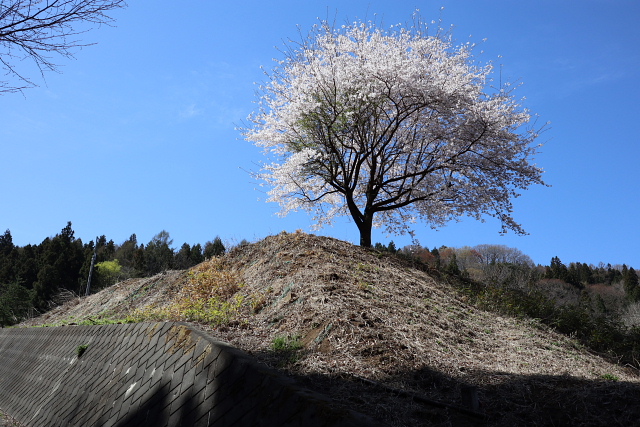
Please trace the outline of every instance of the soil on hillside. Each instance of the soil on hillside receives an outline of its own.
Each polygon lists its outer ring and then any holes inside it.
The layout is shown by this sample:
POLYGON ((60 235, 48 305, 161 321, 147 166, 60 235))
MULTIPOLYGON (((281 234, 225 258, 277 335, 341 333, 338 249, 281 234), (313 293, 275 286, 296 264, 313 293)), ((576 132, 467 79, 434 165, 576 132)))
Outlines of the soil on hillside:
MULTIPOLYGON (((332 396, 336 403, 367 414, 395 426, 525 425, 530 426, 582 425, 587 426, 640 426, 640 379, 632 369, 612 364, 583 348, 573 340, 540 325, 535 321, 500 317, 467 304, 463 295, 432 272, 425 271, 401 259, 334 239, 295 232, 275 235, 253 244, 239 246, 215 262, 240 279, 234 297, 242 296, 242 307, 223 325, 196 324, 213 336, 245 350, 263 362, 298 379, 304 386, 332 396)), ((124 318, 134 312, 154 311, 171 305, 193 278, 185 271, 171 271, 151 278, 127 280, 88 297, 73 300, 23 325, 77 323, 81 321, 124 318)))

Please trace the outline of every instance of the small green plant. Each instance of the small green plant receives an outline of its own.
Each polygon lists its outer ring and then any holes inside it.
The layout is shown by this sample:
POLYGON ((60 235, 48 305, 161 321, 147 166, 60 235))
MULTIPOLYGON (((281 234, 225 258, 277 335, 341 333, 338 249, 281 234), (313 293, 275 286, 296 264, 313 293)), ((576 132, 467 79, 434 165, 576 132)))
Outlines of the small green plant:
POLYGON ((84 345, 79 345, 76 349, 77 357, 80 358, 88 348, 88 344, 82 344, 84 345))
POLYGON ((601 378, 605 380, 614 381, 614 382, 619 381, 619 377, 616 376, 612 374, 605 374, 601 375, 601 378))
POLYGON ((303 354, 299 351, 304 347, 300 340, 298 335, 294 336, 287 335, 285 336, 278 336, 273 339, 271 347, 277 356, 278 360, 278 367, 284 368, 296 363, 303 354))
POLYGON ((288 336, 279 336, 274 338, 271 346, 272 350, 276 351, 285 352, 289 352, 299 350, 304 347, 299 340, 299 336, 288 336))

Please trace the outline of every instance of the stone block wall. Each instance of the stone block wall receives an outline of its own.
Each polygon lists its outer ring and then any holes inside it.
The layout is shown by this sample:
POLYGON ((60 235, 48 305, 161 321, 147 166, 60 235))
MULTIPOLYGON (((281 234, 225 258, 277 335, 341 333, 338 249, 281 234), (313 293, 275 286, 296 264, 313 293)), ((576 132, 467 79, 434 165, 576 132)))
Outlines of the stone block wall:
POLYGON ((375 426, 380 424, 358 413, 335 409, 324 396, 301 389, 290 380, 259 364, 246 354, 185 324, 168 322, 91 326, 72 326, 49 328, 16 328, 0 329, 0 409, 26 426, 41 427, 75 426, 90 427, 194 427, 281 426, 320 427, 375 426))

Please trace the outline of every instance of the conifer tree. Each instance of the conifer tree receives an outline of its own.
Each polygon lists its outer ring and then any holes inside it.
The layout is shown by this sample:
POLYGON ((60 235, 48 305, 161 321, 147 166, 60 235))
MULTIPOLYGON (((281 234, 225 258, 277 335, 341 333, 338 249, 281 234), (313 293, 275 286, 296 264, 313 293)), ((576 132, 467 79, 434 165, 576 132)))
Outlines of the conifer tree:
POLYGON ((210 241, 205 244, 204 255, 205 258, 208 259, 215 256, 219 256, 225 253, 226 249, 220 237, 216 236, 213 241, 210 241))
POLYGON ((15 276, 14 269, 15 260, 13 259, 16 254, 14 251, 15 247, 13 243, 12 237, 9 229, 7 229, 3 235, 0 235, 0 284, 7 284, 14 280, 15 276))
POLYGON ((147 246, 144 252, 147 274, 152 275, 173 268, 173 264, 174 254, 173 250, 170 246, 173 242, 169 233, 165 230, 163 230, 154 236, 147 246))
POLYGON ((623 278, 624 288, 626 296, 630 301, 634 302, 640 300, 640 290, 638 277, 636 272, 633 268, 629 268, 624 272, 623 278))
POLYGON ((188 243, 184 243, 181 247, 179 251, 175 254, 174 267, 179 270, 189 269, 193 265, 191 258, 191 247, 188 243))

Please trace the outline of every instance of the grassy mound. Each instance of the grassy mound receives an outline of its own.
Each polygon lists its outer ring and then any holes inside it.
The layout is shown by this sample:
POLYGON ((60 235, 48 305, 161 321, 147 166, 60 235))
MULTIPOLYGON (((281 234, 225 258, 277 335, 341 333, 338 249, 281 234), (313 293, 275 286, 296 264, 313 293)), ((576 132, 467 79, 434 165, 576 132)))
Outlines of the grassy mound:
POLYGON ((30 323, 48 324, 126 321, 171 320, 192 322, 219 338, 247 351, 267 364, 286 371, 307 386, 332 395, 338 405, 346 405, 397 426, 443 425, 633 425, 640 417, 640 380, 634 372, 589 353, 577 341, 555 332, 536 321, 497 315, 471 304, 467 296, 432 273, 414 267, 409 261, 337 240, 296 232, 267 237, 262 241, 237 247, 222 257, 211 259, 188 272, 171 272, 151 278, 125 281, 90 297, 74 300, 30 323), (469 402, 469 390, 478 403, 469 402))

